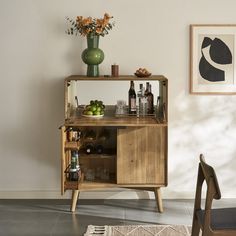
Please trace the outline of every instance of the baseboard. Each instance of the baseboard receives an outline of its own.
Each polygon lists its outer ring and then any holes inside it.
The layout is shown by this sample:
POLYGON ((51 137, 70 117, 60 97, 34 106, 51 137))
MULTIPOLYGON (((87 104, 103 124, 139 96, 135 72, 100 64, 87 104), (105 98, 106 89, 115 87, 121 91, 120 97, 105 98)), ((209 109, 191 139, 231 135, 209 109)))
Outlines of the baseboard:
MULTIPOLYGON (((154 195, 153 192, 139 190, 119 189, 121 188, 117 189, 110 189, 91 191, 81 192, 80 195, 80 199, 154 199, 154 195)), ((62 196, 60 191, 58 190, 31 190, 19 191, 11 190, 13 191, 6 190, 8 191, 0 191, 0 199, 70 199, 72 191, 68 191, 62 196)), ((183 192, 180 194, 175 193, 171 193, 163 189, 162 197, 166 199, 172 199, 181 198, 179 199, 188 198, 193 198, 191 194, 183 194, 183 192)))
MULTIPOLYGON (((154 199, 154 195, 153 192, 139 190, 119 189, 109 189, 92 191, 80 192, 80 199, 154 199)), ((60 191, 58 190, 51 191, 47 190, 35 190, 27 191, 29 190, 21 191, 11 191, 0 191, 0 199, 70 199, 72 191, 68 191, 62 196, 60 191)), ((169 190, 163 187, 162 192, 162 199, 194 199, 194 193, 189 191, 175 192, 169 190)), ((223 198, 233 198, 236 196, 226 196, 223 198)))

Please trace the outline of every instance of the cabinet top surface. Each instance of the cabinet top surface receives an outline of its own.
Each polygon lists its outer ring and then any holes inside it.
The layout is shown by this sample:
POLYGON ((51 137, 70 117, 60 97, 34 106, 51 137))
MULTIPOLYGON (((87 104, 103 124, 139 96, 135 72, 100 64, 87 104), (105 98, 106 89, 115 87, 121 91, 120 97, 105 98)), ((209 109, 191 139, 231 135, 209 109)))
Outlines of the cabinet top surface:
POLYGON ((140 118, 134 117, 127 117, 119 118, 105 117, 97 119, 81 117, 76 117, 78 118, 71 118, 66 120, 65 122, 65 126, 132 126, 136 127, 143 126, 167 126, 167 122, 160 121, 153 117, 140 118))
POLYGON ((122 75, 118 77, 106 76, 93 77, 89 77, 82 75, 72 75, 64 79, 67 81, 76 80, 89 81, 90 80, 98 81, 102 80, 109 81, 113 81, 111 80, 117 81, 121 81, 128 80, 126 81, 135 80, 139 80, 143 81, 145 80, 149 81, 156 80, 163 81, 167 81, 167 79, 165 76, 161 75, 154 75, 147 77, 139 77, 132 75, 122 75))

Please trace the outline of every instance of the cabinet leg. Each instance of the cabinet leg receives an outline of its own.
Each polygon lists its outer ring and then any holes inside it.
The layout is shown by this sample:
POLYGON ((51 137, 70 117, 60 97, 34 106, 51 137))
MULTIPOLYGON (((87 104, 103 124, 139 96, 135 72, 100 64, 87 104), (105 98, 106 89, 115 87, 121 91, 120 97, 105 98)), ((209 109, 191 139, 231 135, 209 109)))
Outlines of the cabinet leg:
POLYGON ((72 197, 71 212, 74 212, 76 207, 77 201, 79 194, 79 190, 73 190, 72 197))
POLYGON ((161 190, 159 186, 158 188, 154 188, 154 192, 157 205, 158 209, 158 210, 161 214, 163 211, 163 207, 161 195, 161 190))

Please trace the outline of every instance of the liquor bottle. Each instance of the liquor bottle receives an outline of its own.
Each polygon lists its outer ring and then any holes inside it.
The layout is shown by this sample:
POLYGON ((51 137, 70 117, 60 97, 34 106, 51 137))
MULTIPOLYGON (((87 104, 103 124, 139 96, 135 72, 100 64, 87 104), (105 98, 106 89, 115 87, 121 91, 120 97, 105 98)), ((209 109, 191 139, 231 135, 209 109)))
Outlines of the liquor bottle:
POLYGON ((146 82, 146 89, 144 93, 145 96, 147 97, 149 86, 149 82, 146 82))
POLYGON ((94 153, 95 148, 94 147, 93 143, 88 143, 85 148, 85 152, 88 154, 90 154, 94 153))
POLYGON ((153 99, 153 95, 151 89, 151 84, 149 84, 147 96, 147 103, 148 101, 147 106, 147 113, 149 114, 153 114, 154 110, 153 99))
POLYGON ((137 113, 137 117, 141 116, 140 115, 141 101, 142 94, 143 88, 143 84, 140 84, 139 87, 139 91, 137 93, 138 100, 137 113))
POLYGON ((158 96, 157 99, 156 113, 156 118, 159 119, 161 118, 161 113, 160 100, 160 96, 158 96))
POLYGON ((128 98, 129 102, 129 114, 136 114, 136 95, 134 87, 134 83, 132 80, 130 83, 130 88, 128 94, 129 100, 128 98))
POLYGON ((139 107, 138 105, 139 111, 139 116, 145 116, 147 113, 147 99, 144 94, 145 94, 145 91, 143 86, 144 85, 140 86, 139 97, 139 107))
POLYGON ((78 156, 79 158, 78 150, 74 150, 72 151, 71 152, 71 170, 75 170, 76 168, 76 171, 79 167, 79 163, 78 156))
POLYGON ((71 163, 69 173, 69 180, 72 181, 77 181, 79 177, 78 174, 78 172, 80 168, 79 169, 78 158, 78 152, 77 150, 73 150, 71 153, 71 163))

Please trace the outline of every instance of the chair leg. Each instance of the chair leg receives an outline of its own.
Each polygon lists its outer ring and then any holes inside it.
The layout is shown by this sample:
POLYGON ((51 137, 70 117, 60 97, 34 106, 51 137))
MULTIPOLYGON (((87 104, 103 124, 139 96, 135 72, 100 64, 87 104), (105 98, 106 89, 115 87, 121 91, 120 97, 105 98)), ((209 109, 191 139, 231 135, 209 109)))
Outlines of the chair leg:
POLYGON ((192 226, 192 231, 191 236, 199 236, 200 231, 200 227, 198 223, 195 215, 194 214, 192 226))

